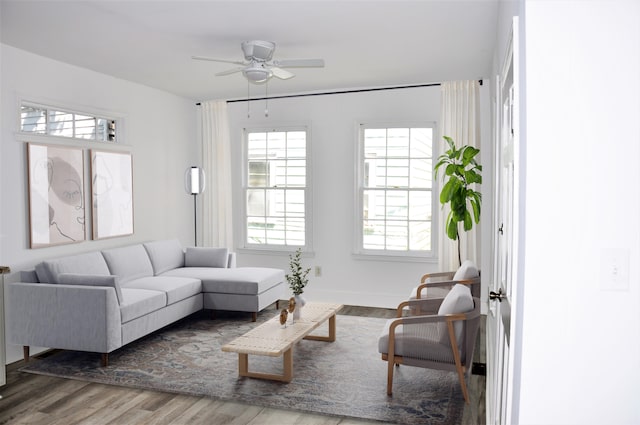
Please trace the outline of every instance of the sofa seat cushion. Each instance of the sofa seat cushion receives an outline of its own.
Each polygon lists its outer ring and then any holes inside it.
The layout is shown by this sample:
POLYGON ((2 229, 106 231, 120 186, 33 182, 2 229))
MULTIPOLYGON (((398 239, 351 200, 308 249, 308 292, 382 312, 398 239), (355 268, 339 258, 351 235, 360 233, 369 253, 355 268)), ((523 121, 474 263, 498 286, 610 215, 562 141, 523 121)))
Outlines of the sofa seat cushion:
POLYGON ((222 293, 246 295, 253 295, 260 294, 277 285, 283 282, 285 278, 284 270, 271 268, 253 267, 227 268, 212 268, 187 267, 172 270, 163 274, 163 276, 173 276, 192 277, 202 280, 202 292, 207 293, 222 293))
POLYGON ((195 278, 181 277, 157 276, 145 277, 127 282, 121 287, 126 288, 143 289, 162 292, 166 294, 166 305, 170 305, 174 303, 198 294, 202 292, 201 280, 195 278))
POLYGON ((167 298, 165 292, 153 290, 133 288, 122 287, 123 302, 120 305, 121 319, 122 323, 125 323, 165 307, 167 298))

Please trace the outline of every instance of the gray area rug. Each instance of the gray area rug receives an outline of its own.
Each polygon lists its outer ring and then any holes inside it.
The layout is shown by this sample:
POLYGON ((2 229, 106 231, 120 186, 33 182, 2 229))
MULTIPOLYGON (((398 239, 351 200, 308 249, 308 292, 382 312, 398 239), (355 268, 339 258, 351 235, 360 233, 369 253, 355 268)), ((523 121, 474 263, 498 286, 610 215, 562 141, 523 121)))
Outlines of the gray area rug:
MULTIPOLYGON (((337 340, 332 343, 304 340, 296 345, 293 352, 294 376, 290 383, 238 377, 238 354, 222 352, 221 346, 273 316, 275 309, 260 313, 257 324, 247 320, 247 315, 228 313, 213 320, 203 312, 191 316, 111 353, 108 367, 100 368, 100 354, 68 351, 61 351, 24 366, 21 371, 108 384, 208 397, 263 406, 405 424, 459 424, 462 419, 464 403, 456 374, 404 366, 397 368, 394 378, 394 393, 391 398, 386 395, 386 364, 377 352, 377 340, 386 319, 337 315, 337 340)), ((249 355, 250 370, 282 373, 282 359, 249 355)), ((318 333, 327 333, 326 325, 318 328, 318 333)))

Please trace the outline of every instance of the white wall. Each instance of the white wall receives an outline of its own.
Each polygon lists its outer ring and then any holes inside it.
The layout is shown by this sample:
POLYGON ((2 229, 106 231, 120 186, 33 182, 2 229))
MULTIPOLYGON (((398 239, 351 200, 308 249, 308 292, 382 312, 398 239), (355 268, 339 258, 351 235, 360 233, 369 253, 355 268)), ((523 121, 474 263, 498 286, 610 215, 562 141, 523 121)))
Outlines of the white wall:
MULTIPOLYGON (((199 161, 196 136, 196 106, 192 101, 150 88, 38 56, 4 45, 0 45, 1 71, 0 120, 0 264, 10 266, 13 272, 6 281, 18 280, 17 272, 31 267, 37 262, 47 258, 123 245, 152 239, 177 238, 185 245, 192 243, 193 221, 192 200, 184 191, 184 172, 187 167, 199 161), (108 111, 122 116, 124 150, 131 150, 133 157, 134 206, 134 235, 91 242, 89 232, 87 241, 70 245, 29 250, 26 150, 25 142, 16 137, 19 119, 19 105, 21 99, 34 101, 91 112, 108 111)), ((21 348, 10 345, 7 349, 7 363, 22 357, 21 348)), ((85 164, 86 194, 86 205, 91 205, 89 199, 89 167, 85 164)), ((97 143, 79 142, 85 149, 105 147, 97 143)), ((62 144, 74 145, 73 140, 60 140, 62 144)), ((90 207, 85 215, 90 223, 90 207)))
MULTIPOLYGON (((307 124, 311 131, 311 174, 313 194, 312 216, 313 220, 313 255, 302 258, 305 267, 322 266, 322 277, 312 276, 304 294, 310 299, 332 301, 358 305, 389 307, 396 307, 399 302, 405 299, 424 273, 437 271, 437 263, 429 262, 390 261, 385 259, 364 260, 353 257, 355 224, 355 167, 358 123, 440 121, 440 86, 433 87, 291 98, 268 101, 269 117, 264 118, 264 101, 251 102, 251 118, 247 119, 247 102, 229 103, 229 110, 232 141, 232 162, 239 165, 241 158, 242 136, 243 128, 298 124, 307 124)), ((238 250, 238 265, 262 265, 288 269, 288 255, 268 255, 238 250)), ((238 212, 242 204, 241 168, 235 166, 233 175, 234 193, 234 206, 238 212)), ((488 128, 489 122, 488 84, 481 87, 483 111, 482 124, 488 128)), ((237 237, 242 221, 235 220, 237 237)), ((441 143, 440 137, 435 143, 441 143)))
POLYGON ((640 424, 640 406, 637 400, 637 386, 640 379, 640 260, 640 76, 640 3, 636 1, 544 1, 526 0, 525 7, 526 84, 525 88, 526 146, 526 187, 523 267, 522 342, 519 399, 517 422, 523 424, 640 424), (612 289, 614 267, 617 271, 620 289, 612 289), (607 260, 614 253, 618 265, 607 260))

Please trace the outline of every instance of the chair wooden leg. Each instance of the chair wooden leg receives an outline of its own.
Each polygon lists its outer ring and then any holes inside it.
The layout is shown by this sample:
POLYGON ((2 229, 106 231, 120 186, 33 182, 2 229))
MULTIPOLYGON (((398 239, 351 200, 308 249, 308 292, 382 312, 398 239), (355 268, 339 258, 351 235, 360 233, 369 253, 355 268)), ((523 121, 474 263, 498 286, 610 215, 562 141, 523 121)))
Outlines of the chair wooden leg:
POLYGON ((101 358, 101 366, 103 367, 107 367, 108 365, 108 353, 102 353, 101 358))
POLYGON ((466 384, 464 371, 462 367, 457 366, 457 371, 459 378, 463 394, 466 404, 470 404, 469 396, 466 384))
POLYGON ((395 363, 393 359, 388 359, 388 370, 387 391, 387 395, 390 396, 392 395, 393 375, 394 373, 394 365, 395 363))
POLYGON ((25 363, 29 362, 30 356, 30 347, 28 346, 23 346, 23 355, 24 361, 25 363))
POLYGON ((449 333, 451 347, 453 352, 454 360, 460 383, 463 394, 466 404, 470 404, 464 373, 464 369, 461 363, 460 355, 458 350, 458 346, 455 338, 455 334, 452 320, 448 320, 447 325, 449 333))
POLYGON ((256 322, 257 320, 257 312, 252 312, 252 322, 256 322))

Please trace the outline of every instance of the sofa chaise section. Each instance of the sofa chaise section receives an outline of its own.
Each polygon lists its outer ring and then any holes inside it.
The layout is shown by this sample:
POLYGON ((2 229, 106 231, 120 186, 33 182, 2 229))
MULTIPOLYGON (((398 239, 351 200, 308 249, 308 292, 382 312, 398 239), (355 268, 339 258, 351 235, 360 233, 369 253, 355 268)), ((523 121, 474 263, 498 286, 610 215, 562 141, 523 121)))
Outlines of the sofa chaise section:
POLYGON ((273 303, 283 298, 285 294, 285 288, 283 284, 285 278, 283 270, 271 268, 251 267, 216 269, 201 267, 184 267, 164 272, 161 277, 195 277, 202 282, 203 303, 205 309, 252 312, 252 321, 257 321, 257 313, 273 303))

